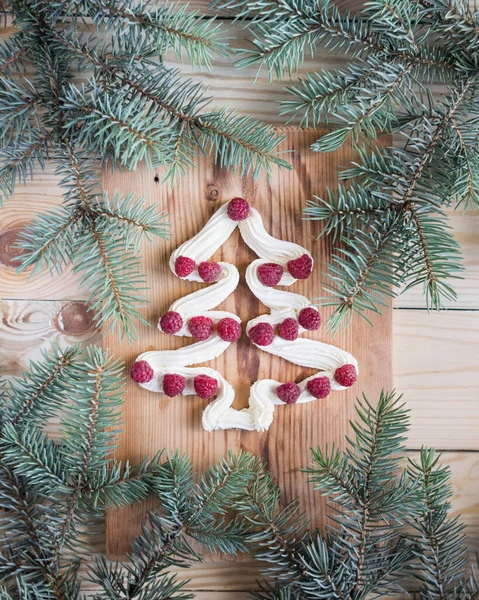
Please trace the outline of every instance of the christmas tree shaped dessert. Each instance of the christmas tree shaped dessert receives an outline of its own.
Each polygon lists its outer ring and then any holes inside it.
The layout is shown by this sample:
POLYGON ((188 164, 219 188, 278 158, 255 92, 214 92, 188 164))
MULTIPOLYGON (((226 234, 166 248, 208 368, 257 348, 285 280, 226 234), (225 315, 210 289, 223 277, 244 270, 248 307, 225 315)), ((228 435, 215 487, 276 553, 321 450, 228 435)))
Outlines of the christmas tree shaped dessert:
POLYGON ((170 257, 170 268, 179 278, 211 284, 175 301, 161 318, 157 327, 166 334, 193 337, 197 342, 175 350, 151 351, 140 354, 132 368, 131 377, 144 388, 171 396, 194 394, 204 399, 212 400, 203 412, 202 423, 206 430, 235 428, 260 431, 268 429, 273 419, 275 406, 308 402, 328 396, 331 391, 344 389, 354 384, 358 375, 358 363, 352 355, 332 345, 299 337, 304 331, 320 329, 320 314, 306 297, 282 289, 310 276, 313 268, 313 259, 308 251, 297 244, 272 237, 266 231, 260 214, 243 199, 235 198, 219 209, 196 235, 182 244, 170 257), (251 387, 248 408, 240 410, 232 408, 235 394, 234 389, 219 372, 210 368, 189 366, 209 361, 219 356, 241 336, 241 321, 235 314, 214 309, 236 289, 239 279, 238 269, 232 264, 208 260, 228 239, 237 226, 245 243, 259 256, 247 267, 246 280, 252 292, 271 312, 248 321, 246 328, 248 337, 258 348, 301 366, 316 369, 316 373, 297 384, 293 382, 284 383, 269 379, 256 381, 251 387))

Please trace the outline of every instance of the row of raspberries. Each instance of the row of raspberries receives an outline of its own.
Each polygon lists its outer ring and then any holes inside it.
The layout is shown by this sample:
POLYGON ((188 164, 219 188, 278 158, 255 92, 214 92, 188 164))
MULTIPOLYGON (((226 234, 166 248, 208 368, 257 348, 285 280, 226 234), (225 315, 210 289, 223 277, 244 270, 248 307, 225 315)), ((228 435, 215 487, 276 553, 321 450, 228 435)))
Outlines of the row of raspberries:
MULTIPOLYGON (((205 261, 198 264, 198 273, 205 283, 212 283, 218 280, 222 272, 222 268, 220 264, 216 262, 209 262, 205 261)), ((175 272, 177 276, 182 278, 186 277, 192 273, 196 267, 196 262, 191 258, 184 256, 179 256, 175 262, 175 272)))
MULTIPOLYGON (((297 339, 300 326, 307 330, 313 331, 319 329, 321 322, 321 318, 319 312, 315 309, 311 307, 306 307, 299 312, 298 319, 291 318, 287 318, 278 324, 276 331, 277 335, 286 340, 293 341, 297 339)), ((273 342, 275 335, 275 331, 272 325, 267 322, 260 322, 248 331, 248 335, 252 342, 259 346, 268 346, 273 342)))
MULTIPOLYGON (((201 373, 194 378, 193 383, 196 395, 203 399, 209 399, 217 393, 218 381, 214 378, 201 373)), ((167 396, 172 397, 182 394, 186 386, 186 379, 180 374, 164 374, 163 379, 163 391, 167 396)), ((318 399, 325 399, 331 391, 331 383, 328 377, 320 376, 307 381, 307 390, 312 396, 318 399)), ((277 387, 276 392, 279 399, 286 404, 296 404, 302 389, 294 382, 288 382, 277 387)), ((138 383, 147 383, 153 379, 154 371, 147 361, 141 360, 134 363, 131 370, 131 378, 138 383)), ((336 370, 334 377, 339 384, 345 387, 349 387, 354 384, 357 379, 357 373, 354 365, 346 364, 336 370)))
MULTIPOLYGON (((258 279, 264 286, 273 287, 279 284, 284 272, 283 266, 276 263, 262 263, 257 270, 258 279)), ((294 259, 287 262, 287 268, 292 277, 296 279, 306 279, 311 275, 313 263, 311 256, 304 254, 297 259, 294 259)))
MULTIPOLYGON (((188 329, 194 339, 203 341, 209 338, 213 332, 214 324, 210 318, 205 316, 195 316, 188 320, 188 329)), ((241 336, 241 325, 233 318, 226 317, 220 320, 217 324, 216 329, 221 339, 230 342, 236 342, 241 336)), ((169 311, 162 316, 160 320, 160 327, 163 332, 169 334, 174 334, 181 330, 183 326, 183 319, 179 313, 175 311, 169 311)))
MULTIPOLYGON (((205 374, 200 374, 194 378, 193 383, 196 395, 203 399, 208 399, 212 397, 216 394, 218 386, 218 380, 205 374)), ((163 391, 167 396, 172 397, 182 394, 186 386, 186 378, 178 374, 165 374, 163 377, 163 391)), ((153 379, 154 371, 147 361, 141 360, 134 363, 131 370, 131 376, 134 381, 138 383, 147 383, 153 379)))
MULTIPOLYGON (((263 263, 257 269, 258 278, 262 284, 268 287, 273 287, 279 284, 283 274, 284 270, 280 264, 274 263, 263 263)), ((292 277, 296 279, 306 279, 311 275, 313 263, 311 256, 304 254, 300 257, 287 262, 287 268, 292 277)), ((199 263, 198 268, 198 273, 202 280, 207 283, 212 283, 218 280, 222 272, 222 268, 220 263, 204 261, 199 263)), ((175 273, 179 278, 184 278, 190 275, 196 268, 196 262, 191 258, 181 255, 175 260, 175 273)))
MULTIPOLYGON (((321 322, 320 312, 311 307, 306 307, 299 312, 298 319, 288 318, 282 321, 277 327, 277 334, 285 340, 294 341, 298 336, 299 326, 311 331, 319 329, 321 322)), ((188 320, 188 329, 193 338, 203 341, 209 338, 213 332, 214 324, 208 316, 195 316, 188 320)), ((216 326, 218 334, 223 341, 236 342, 241 336, 241 325, 233 318, 227 317, 220 320, 216 326)), ((270 345, 273 341, 275 334, 272 324, 263 322, 256 325, 249 330, 248 334, 253 343, 262 346, 270 345)), ((169 334, 176 334, 183 328, 183 318, 177 311, 169 311, 160 318, 160 327, 163 332, 169 334)))
MULTIPOLYGON (((329 378, 325 376, 319 376, 308 381, 306 387, 309 393, 314 397, 318 399, 323 399, 327 397, 331 390, 331 383, 329 378)), ((288 382, 277 387, 276 394, 281 401, 287 404, 295 404, 301 393, 301 388, 294 382, 288 382)), ((334 378, 338 383, 344 387, 350 387, 357 381, 357 372, 355 366, 351 364, 347 364, 335 370, 334 378)))

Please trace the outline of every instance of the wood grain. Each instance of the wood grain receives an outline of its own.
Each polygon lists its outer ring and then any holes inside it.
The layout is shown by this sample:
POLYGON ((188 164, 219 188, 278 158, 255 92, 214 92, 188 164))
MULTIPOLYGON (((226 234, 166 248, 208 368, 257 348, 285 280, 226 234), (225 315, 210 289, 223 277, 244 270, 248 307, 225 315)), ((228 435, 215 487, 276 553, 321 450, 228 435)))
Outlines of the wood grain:
POLYGON ((429 314, 425 311, 407 310, 393 310, 394 385, 400 392, 404 392, 411 414, 412 425, 408 443, 410 448, 420 448, 422 444, 444 449, 460 449, 479 450, 479 366, 478 361, 479 311, 453 311, 429 314))
POLYGON ((52 276, 47 271, 31 276, 31 268, 20 274, 17 271, 19 252, 14 246, 20 232, 36 215, 52 210, 62 201, 62 192, 58 186, 59 178, 55 174, 54 164, 48 163, 44 172, 40 169, 34 172, 34 180, 29 180, 24 184, 17 185, 16 191, 11 198, 5 201, 4 205, 0 210, 0 298, 6 299, 77 300, 85 300, 87 296, 84 291, 79 290, 78 279, 68 267, 61 275, 52 276))
MULTIPOLYGON (((178 449, 192 457, 197 468, 201 470, 228 450, 247 449, 267 459, 282 489, 284 503, 300 496, 315 525, 323 524, 323 502, 310 489, 300 469, 309 463, 309 447, 328 441, 343 442, 353 410, 354 399, 359 389, 374 398, 382 387, 391 388, 392 379, 390 355, 391 327, 391 311, 387 310, 374 329, 359 321, 333 342, 352 352, 361 364, 360 383, 353 390, 333 394, 325 401, 283 408, 277 411, 273 425, 268 433, 230 431, 205 433, 200 422, 204 402, 197 398, 186 401, 171 400, 146 392, 130 381, 127 385, 127 399, 124 411, 125 424, 117 457, 135 462, 161 448, 178 449)), ((324 239, 312 241, 318 232, 317 224, 300 220, 300 212, 307 198, 324 192, 326 186, 335 184, 337 164, 351 155, 349 146, 334 154, 321 155, 310 151, 310 145, 319 133, 314 131, 288 130, 288 138, 283 147, 293 149, 291 156, 293 170, 274 173, 269 183, 265 178, 255 183, 249 178, 241 180, 229 173, 214 167, 210 159, 198 159, 198 169, 180 186, 172 190, 154 181, 154 174, 142 169, 133 174, 112 176, 105 172, 103 185, 108 189, 135 189, 172 215, 172 237, 170 243, 160 242, 156 248, 151 245, 144 249, 144 266, 148 276, 151 304, 144 314, 152 327, 140 331, 140 341, 129 346, 108 335, 104 343, 126 361, 128 368, 139 353, 148 349, 177 347, 185 344, 184 340, 159 334, 154 325, 173 300, 195 289, 193 284, 179 280, 169 272, 168 257, 172 250, 199 230, 219 205, 236 195, 245 196, 262 214, 267 228, 274 236, 295 241, 311 249, 318 262, 313 276, 306 282, 295 284, 295 290, 312 298, 322 295, 319 275, 329 254, 329 247, 324 239)), ((301 379, 313 373, 257 350, 244 338, 210 365, 220 371, 236 388, 238 408, 246 405, 251 383, 260 378, 270 377, 283 381, 301 379)), ((111 556, 122 556, 145 511, 145 506, 110 512, 108 520, 108 551, 111 556)), ((236 292, 222 306, 246 320, 265 311, 242 281, 236 292)), ((237 231, 215 258, 235 263, 243 276, 246 267, 255 257, 240 240, 237 231)), ((320 338, 328 342, 332 339, 322 331, 320 338)))
POLYGON ((61 302, 13 300, 0 300, 0 313, 2 318, 0 324, 0 363, 2 367, 2 376, 6 377, 18 375, 22 369, 27 369, 31 360, 39 360, 43 351, 47 351, 53 342, 64 348, 77 343, 84 345, 92 344, 101 346, 102 340, 100 331, 93 326, 92 315, 83 302, 61 302))

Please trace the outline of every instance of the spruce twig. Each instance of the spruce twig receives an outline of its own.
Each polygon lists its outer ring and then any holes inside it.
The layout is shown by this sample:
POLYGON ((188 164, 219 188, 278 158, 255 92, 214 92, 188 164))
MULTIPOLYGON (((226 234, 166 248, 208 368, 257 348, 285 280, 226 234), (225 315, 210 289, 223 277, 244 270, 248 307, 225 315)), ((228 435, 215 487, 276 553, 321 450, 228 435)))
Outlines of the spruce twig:
POLYGON ((329 498, 330 519, 324 532, 308 530, 308 523, 297 500, 283 506, 278 487, 263 461, 246 453, 230 454, 198 477, 186 456, 161 452, 136 467, 111 460, 119 426, 122 397, 122 365, 99 348, 54 349, 19 378, 4 385, 0 431, 0 527, 2 538, 0 557, 0 597, 12 600, 42 599, 80 600, 80 564, 86 559, 86 534, 91 537, 106 506, 117 508, 155 495, 158 508, 151 512, 138 537, 133 542, 128 562, 114 564, 99 556, 88 567, 88 580, 95 585, 95 600, 184 600, 192 596, 170 571, 200 560, 200 547, 223 553, 252 552, 261 563, 267 562, 266 579, 251 595, 259 600, 287 600, 331 598, 357 600, 394 593, 405 585, 421 586, 421 596, 428 600, 470 600, 478 596, 477 581, 467 565, 463 527, 457 518, 450 518, 450 474, 433 450, 425 449, 403 469, 402 455, 409 417, 400 397, 383 391, 376 405, 363 398, 357 403, 357 419, 351 423, 352 432, 345 450, 334 447, 312 450, 313 465, 306 470, 315 489, 329 498), (53 417, 60 417, 60 440, 57 444, 44 435, 45 424, 53 417))
POLYGON ((352 15, 327 1, 297 0, 218 0, 213 4, 232 9, 237 19, 248 19, 253 46, 239 62, 239 66, 256 64, 269 70, 271 77, 283 78, 298 70, 306 56, 327 50, 343 51, 350 63, 340 70, 311 73, 287 87, 292 98, 281 103, 281 114, 315 125, 323 120, 335 122, 338 126, 315 142, 311 149, 321 152, 333 151, 350 142, 361 157, 339 173, 343 182, 336 191, 308 203, 304 213, 305 218, 324 222, 324 232, 333 235, 336 244, 328 273, 330 277, 329 296, 320 300, 335 307, 328 329, 335 331, 357 314, 369 320, 368 311, 380 312, 386 297, 417 286, 422 286, 427 308, 439 309, 457 298, 453 285, 462 268, 460 248, 450 232, 443 209, 452 205, 468 208, 476 206, 479 195, 479 141, 476 116, 479 93, 479 34, 477 9, 465 0, 446 2, 442 0, 376 0, 368 3, 360 14, 352 15), (399 134, 404 141, 395 147, 375 149, 369 143, 382 133, 399 134), (378 232, 388 231, 392 221, 391 240, 383 252, 377 252, 378 232), (447 91, 434 95, 433 85, 438 82, 447 85, 447 91))
POLYGON ((9 17, 16 32, 0 46, 0 201, 12 195, 17 183, 23 183, 51 159, 57 164, 64 201, 62 206, 36 218, 22 234, 19 242, 21 269, 33 267, 34 273, 44 267, 59 273, 70 263, 81 275, 81 283, 90 293, 89 304, 97 323, 133 340, 144 299, 145 280, 136 257, 141 239, 167 236, 164 214, 145 206, 145 201, 113 193, 110 198, 101 194, 100 165, 135 169, 142 160, 152 167, 164 167, 171 183, 194 165, 197 152, 212 154, 219 165, 258 177, 261 170, 289 166, 276 152, 281 137, 270 127, 226 109, 215 109, 203 86, 194 83, 163 64, 163 56, 168 50, 198 66, 209 68, 214 57, 230 55, 223 29, 213 18, 202 19, 184 6, 155 6, 147 0, 134 5, 124 0, 65 1, 15 0, 9 4, 9 17), (78 69, 88 75, 83 86, 72 81, 78 69), (82 31, 86 22, 92 23, 88 35, 82 31), (25 74, 27 67, 35 73, 30 81, 25 74))

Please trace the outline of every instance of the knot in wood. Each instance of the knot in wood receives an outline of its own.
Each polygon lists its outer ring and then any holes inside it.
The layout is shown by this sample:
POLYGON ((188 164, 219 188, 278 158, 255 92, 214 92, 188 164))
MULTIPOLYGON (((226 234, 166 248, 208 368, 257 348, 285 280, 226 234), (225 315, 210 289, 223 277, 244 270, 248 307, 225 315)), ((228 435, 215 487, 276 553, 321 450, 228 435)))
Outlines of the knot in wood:
POLYGON ((16 246, 19 240, 22 229, 18 227, 7 230, 0 234, 0 263, 6 266, 14 268, 20 266, 21 262, 20 258, 24 252, 24 251, 16 246))
POLYGON ((220 193, 218 189, 215 185, 211 184, 207 184, 206 196, 207 200, 212 201, 217 201, 220 197, 220 193))
POLYGON ((63 305, 55 319, 55 327, 59 330, 67 334, 75 336, 82 336, 86 334, 94 328, 93 315, 86 303, 82 302, 68 302, 63 305))

